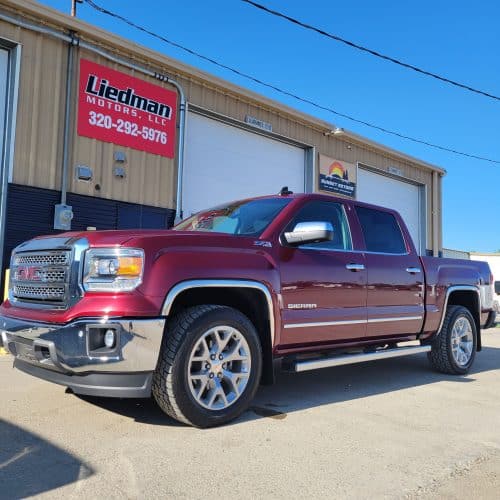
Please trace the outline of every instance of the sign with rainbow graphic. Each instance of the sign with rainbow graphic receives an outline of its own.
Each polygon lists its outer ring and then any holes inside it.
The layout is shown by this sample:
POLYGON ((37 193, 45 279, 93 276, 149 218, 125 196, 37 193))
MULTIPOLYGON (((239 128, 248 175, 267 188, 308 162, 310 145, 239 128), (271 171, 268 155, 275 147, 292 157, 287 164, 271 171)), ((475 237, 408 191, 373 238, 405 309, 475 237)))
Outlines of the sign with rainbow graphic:
POLYGON ((350 163, 333 159, 327 156, 319 154, 319 181, 318 190, 325 192, 355 198, 356 192, 356 178, 357 170, 355 164, 350 163))

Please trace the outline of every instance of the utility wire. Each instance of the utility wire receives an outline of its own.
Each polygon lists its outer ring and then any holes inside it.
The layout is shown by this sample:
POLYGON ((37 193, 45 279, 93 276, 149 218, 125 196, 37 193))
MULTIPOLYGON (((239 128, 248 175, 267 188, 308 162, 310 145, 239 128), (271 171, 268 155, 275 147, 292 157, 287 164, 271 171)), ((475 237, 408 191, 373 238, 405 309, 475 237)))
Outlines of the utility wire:
POLYGON ((493 159, 460 151, 406 135, 397 131, 391 130, 338 111, 332 108, 309 99, 305 98, 259 79, 258 78, 226 65, 216 60, 197 52, 137 24, 121 15, 108 10, 98 5, 92 0, 83 0, 94 9, 104 14, 120 20, 138 30, 210 63, 256 83, 299 101, 328 112, 351 121, 391 135, 443 151, 470 158, 496 164, 500 164, 500 160, 493 159))
POLYGON ((274 16, 284 19, 299 26, 317 33, 333 40, 344 44, 356 49, 370 54, 376 57, 393 63, 416 72, 433 78, 443 82, 460 88, 489 98, 500 101, 500 96, 495 95, 479 89, 474 88, 470 86, 426 70, 384 54, 333 34, 280 12, 281 11, 274 10, 252 0, 240 0, 243 2, 274 16))

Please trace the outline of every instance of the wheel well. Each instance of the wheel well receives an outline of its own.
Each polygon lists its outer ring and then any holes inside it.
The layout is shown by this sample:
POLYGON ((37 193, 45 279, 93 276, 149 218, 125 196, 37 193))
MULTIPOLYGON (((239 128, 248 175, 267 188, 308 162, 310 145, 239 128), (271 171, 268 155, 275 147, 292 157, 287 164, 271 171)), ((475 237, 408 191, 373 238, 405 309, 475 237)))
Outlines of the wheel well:
POLYGON ((451 293, 448 299, 448 305, 459 305, 467 308, 473 317, 475 322, 477 334, 477 350, 480 351, 482 346, 481 343, 481 337, 480 316, 479 312, 480 308, 479 299, 479 295, 474 292, 466 290, 461 291, 456 291, 451 293))
POLYGON ((210 304, 227 306, 236 309, 249 318, 257 330, 260 339, 263 355, 263 369, 261 382, 264 384, 272 384, 274 381, 274 376, 270 322, 270 313, 264 293, 257 289, 249 288, 213 287, 209 287, 187 289, 179 294, 175 299, 170 310, 170 315, 174 316, 183 309, 197 305, 210 304))

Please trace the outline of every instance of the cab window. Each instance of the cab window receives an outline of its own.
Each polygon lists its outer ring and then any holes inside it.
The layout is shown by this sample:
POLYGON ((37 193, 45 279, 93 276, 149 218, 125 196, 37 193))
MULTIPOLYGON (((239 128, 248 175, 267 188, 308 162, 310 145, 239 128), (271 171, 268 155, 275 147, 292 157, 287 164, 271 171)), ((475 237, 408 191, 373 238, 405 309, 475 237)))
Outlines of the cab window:
POLYGON ((304 244, 299 248, 307 248, 333 250, 352 250, 352 244, 348 221, 342 204, 334 202, 322 201, 311 201, 302 207, 286 229, 286 231, 292 231, 296 224, 303 222, 330 222, 333 228, 333 240, 324 242, 304 244))
POLYGON ((370 252, 396 254, 402 254, 407 253, 405 242, 399 225, 394 215, 388 212, 356 206, 356 211, 362 230, 366 246, 366 250, 370 252))

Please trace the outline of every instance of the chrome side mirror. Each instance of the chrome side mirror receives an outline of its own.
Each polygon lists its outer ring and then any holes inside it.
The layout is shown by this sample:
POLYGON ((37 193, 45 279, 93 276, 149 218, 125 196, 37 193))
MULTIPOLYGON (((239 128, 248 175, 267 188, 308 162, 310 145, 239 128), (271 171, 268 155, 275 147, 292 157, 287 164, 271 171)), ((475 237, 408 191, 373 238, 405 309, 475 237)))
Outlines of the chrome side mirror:
POLYGON ((284 237, 287 243, 291 245, 297 245, 316 242, 330 241, 333 240, 334 232, 332 224, 328 222, 303 222, 297 223, 292 232, 284 232, 284 237))

